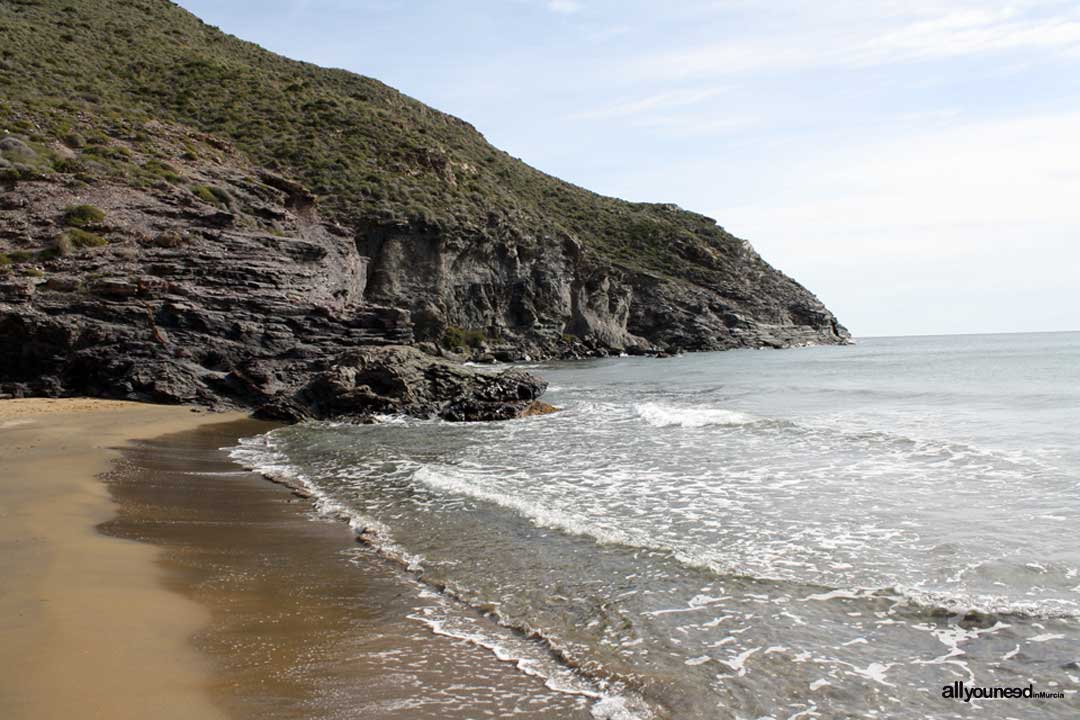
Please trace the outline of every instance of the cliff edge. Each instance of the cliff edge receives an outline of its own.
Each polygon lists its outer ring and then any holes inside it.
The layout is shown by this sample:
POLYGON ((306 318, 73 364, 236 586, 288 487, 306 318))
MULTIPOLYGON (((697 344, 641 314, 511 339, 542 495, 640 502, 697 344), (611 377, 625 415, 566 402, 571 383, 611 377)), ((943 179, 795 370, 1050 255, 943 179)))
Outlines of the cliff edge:
POLYGON ((765 262, 748 243, 727 233, 711 219, 670 205, 631 203, 598 195, 535 170, 491 146, 473 127, 366 77, 289 60, 220 32, 166 0, 31 0, 0 4, 0 383, 2 394, 87 395, 253 407, 294 392, 359 348, 414 345, 433 361, 470 357, 487 360, 844 343, 849 334, 809 291, 765 262))

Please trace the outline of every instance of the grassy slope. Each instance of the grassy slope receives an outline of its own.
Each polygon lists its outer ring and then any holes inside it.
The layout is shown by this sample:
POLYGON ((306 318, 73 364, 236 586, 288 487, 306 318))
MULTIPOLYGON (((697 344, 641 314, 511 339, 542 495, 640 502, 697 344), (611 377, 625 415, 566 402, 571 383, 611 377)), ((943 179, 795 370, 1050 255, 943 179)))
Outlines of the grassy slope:
MULTIPOLYGON (((229 140, 258 163, 300 177, 318 193, 328 214, 349 225, 367 219, 424 221, 438 225, 448 236, 480 234, 492 224, 491 214, 523 236, 559 238, 568 234, 615 264, 725 290, 725 294, 742 295, 748 274, 764 285, 789 283, 708 218, 668 206, 630 203, 601 196, 539 172, 488 144, 471 125, 426 106, 373 79, 286 59, 223 33, 164 0, 6 0, 0 4, 0 130, 18 132, 41 144, 76 134, 90 138, 100 132, 139 141, 143 121, 156 118, 182 123, 229 140)), ((97 154, 92 166, 123 174, 123 158, 104 158, 97 154)))

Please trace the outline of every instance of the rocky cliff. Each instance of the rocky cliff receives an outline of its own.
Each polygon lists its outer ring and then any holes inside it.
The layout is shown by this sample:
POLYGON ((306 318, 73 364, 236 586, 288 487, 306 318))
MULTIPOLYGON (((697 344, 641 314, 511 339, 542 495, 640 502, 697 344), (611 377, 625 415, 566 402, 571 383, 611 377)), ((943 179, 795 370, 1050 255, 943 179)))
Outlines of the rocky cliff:
MULTIPOLYGON (((371 348, 417 346, 426 360, 407 391, 426 401, 371 390, 356 412, 378 411, 393 396, 397 409, 476 416, 498 397, 492 384, 446 371, 445 358, 510 359, 846 342, 848 334, 819 300, 706 217, 668 205, 634 204, 600 196, 546 175, 491 147, 475 129, 368 78, 287 60, 218 32, 165 0, 29 0, 0 7, 0 394, 77 394, 260 407, 291 416, 349 414, 317 396, 315 379, 363 375, 371 365, 420 363, 412 349, 381 355, 371 348)), ((518 409, 536 399, 540 382, 521 378, 502 387, 518 409)))

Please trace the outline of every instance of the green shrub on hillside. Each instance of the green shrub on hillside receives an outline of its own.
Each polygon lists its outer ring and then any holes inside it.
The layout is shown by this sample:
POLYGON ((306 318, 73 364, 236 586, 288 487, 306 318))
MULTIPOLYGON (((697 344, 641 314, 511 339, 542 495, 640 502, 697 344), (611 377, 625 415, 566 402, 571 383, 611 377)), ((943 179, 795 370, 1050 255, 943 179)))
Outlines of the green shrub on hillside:
POLYGON ((11 263, 18 264, 29 262, 34 259, 35 255, 32 251, 16 250, 6 254, 11 263))
POLYGON ((97 225, 103 222, 105 218, 105 213, 101 210, 91 205, 84 204, 70 207, 65 211, 63 218, 63 225, 74 228, 84 228, 90 226, 97 225))
POLYGON ((67 174, 79 174, 86 173, 88 168, 86 163, 77 158, 59 158, 53 165, 53 169, 57 172, 67 174))
POLYGON ((75 248, 79 249, 103 246, 107 244, 107 240, 99 235, 76 228, 71 228, 64 233, 69 239, 75 248))
POLYGON ((442 342, 443 347, 452 350, 460 347, 479 348, 486 340, 486 336, 483 331, 472 329, 466 329, 454 326, 450 326, 446 330, 443 337, 442 342))
POLYGON ((132 152, 125 147, 120 145, 91 145, 83 151, 86 155, 90 155, 114 161, 124 162, 130 160, 132 152))
MULTIPOLYGON (((151 184, 115 139, 138 142, 155 134, 142 128, 152 119, 182 125, 214 136, 179 148, 182 161, 210 163, 235 151, 259 166, 298 178, 318 196, 329 219, 354 226, 373 221, 416 223, 436 228, 445 235, 508 232, 541 244, 571 242, 619 264, 661 276, 678 276, 709 286, 723 285, 745 270, 743 245, 708 218, 665 205, 634 203, 601 196, 534 169, 490 145, 470 124, 435 110, 371 78, 285 59, 206 25, 173 3, 141 0, 114 4, 91 0, 30 0, 0 4, 0 126, 45 146, 66 138, 78 146, 89 175, 151 184), (57 43, 60 20, 73 39, 57 43), (73 117, 84 142, 73 141, 73 117)), ((231 199, 204 185, 191 190, 203 201, 227 208, 231 199)), ((23 179, 9 168, 10 181, 23 179)), ((178 180, 163 170, 166 182, 178 180)))
POLYGON ((205 185, 196 185, 191 188, 193 194, 204 202, 221 207, 230 207, 232 203, 232 196, 225 190, 217 187, 205 185))
POLYGON ((77 228, 70 228, 57 236, 52 247, 42 253, 46 258, 65 257, 75 252, 76 250, 103 246, 107 244, 107 240, 99 235, 77 228))
POLYGON ((182 183, 183 179, 175 167, 161 160, 151 159, 141 166, 141 170, 146 174, 163 179, 167 182, 174 184, 182 183))

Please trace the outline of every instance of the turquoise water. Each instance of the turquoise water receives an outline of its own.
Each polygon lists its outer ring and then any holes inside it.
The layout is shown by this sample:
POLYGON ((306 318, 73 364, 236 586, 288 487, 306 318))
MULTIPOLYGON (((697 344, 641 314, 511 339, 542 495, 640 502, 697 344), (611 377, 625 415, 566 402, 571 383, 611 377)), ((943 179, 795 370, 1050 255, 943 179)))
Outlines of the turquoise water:
POLYGON ((564 409, 559 414, 500 424, 457 424, 389 418, 379 425, 312 424, 285 428, 245 441, 233 454, 240 462, 311 487, 324 514, 343 514, 372 535, 374 548, 416 580, 417 597, 406 612, 436 632, 464 638, 547 679, 551 688, 589 698, 597 717, 757 718, 912 717, 1066 718, 1080 714, 1080 440, 1080 333, 865 339, 856 346, 693 354, 665 360, 627 358, 533 366, 552 383, 546 399, 564 409), (970 704, 941 698, 942 688, 958 679, 970 686, 1033 686, 1064 698, 983 700, 970 704))

